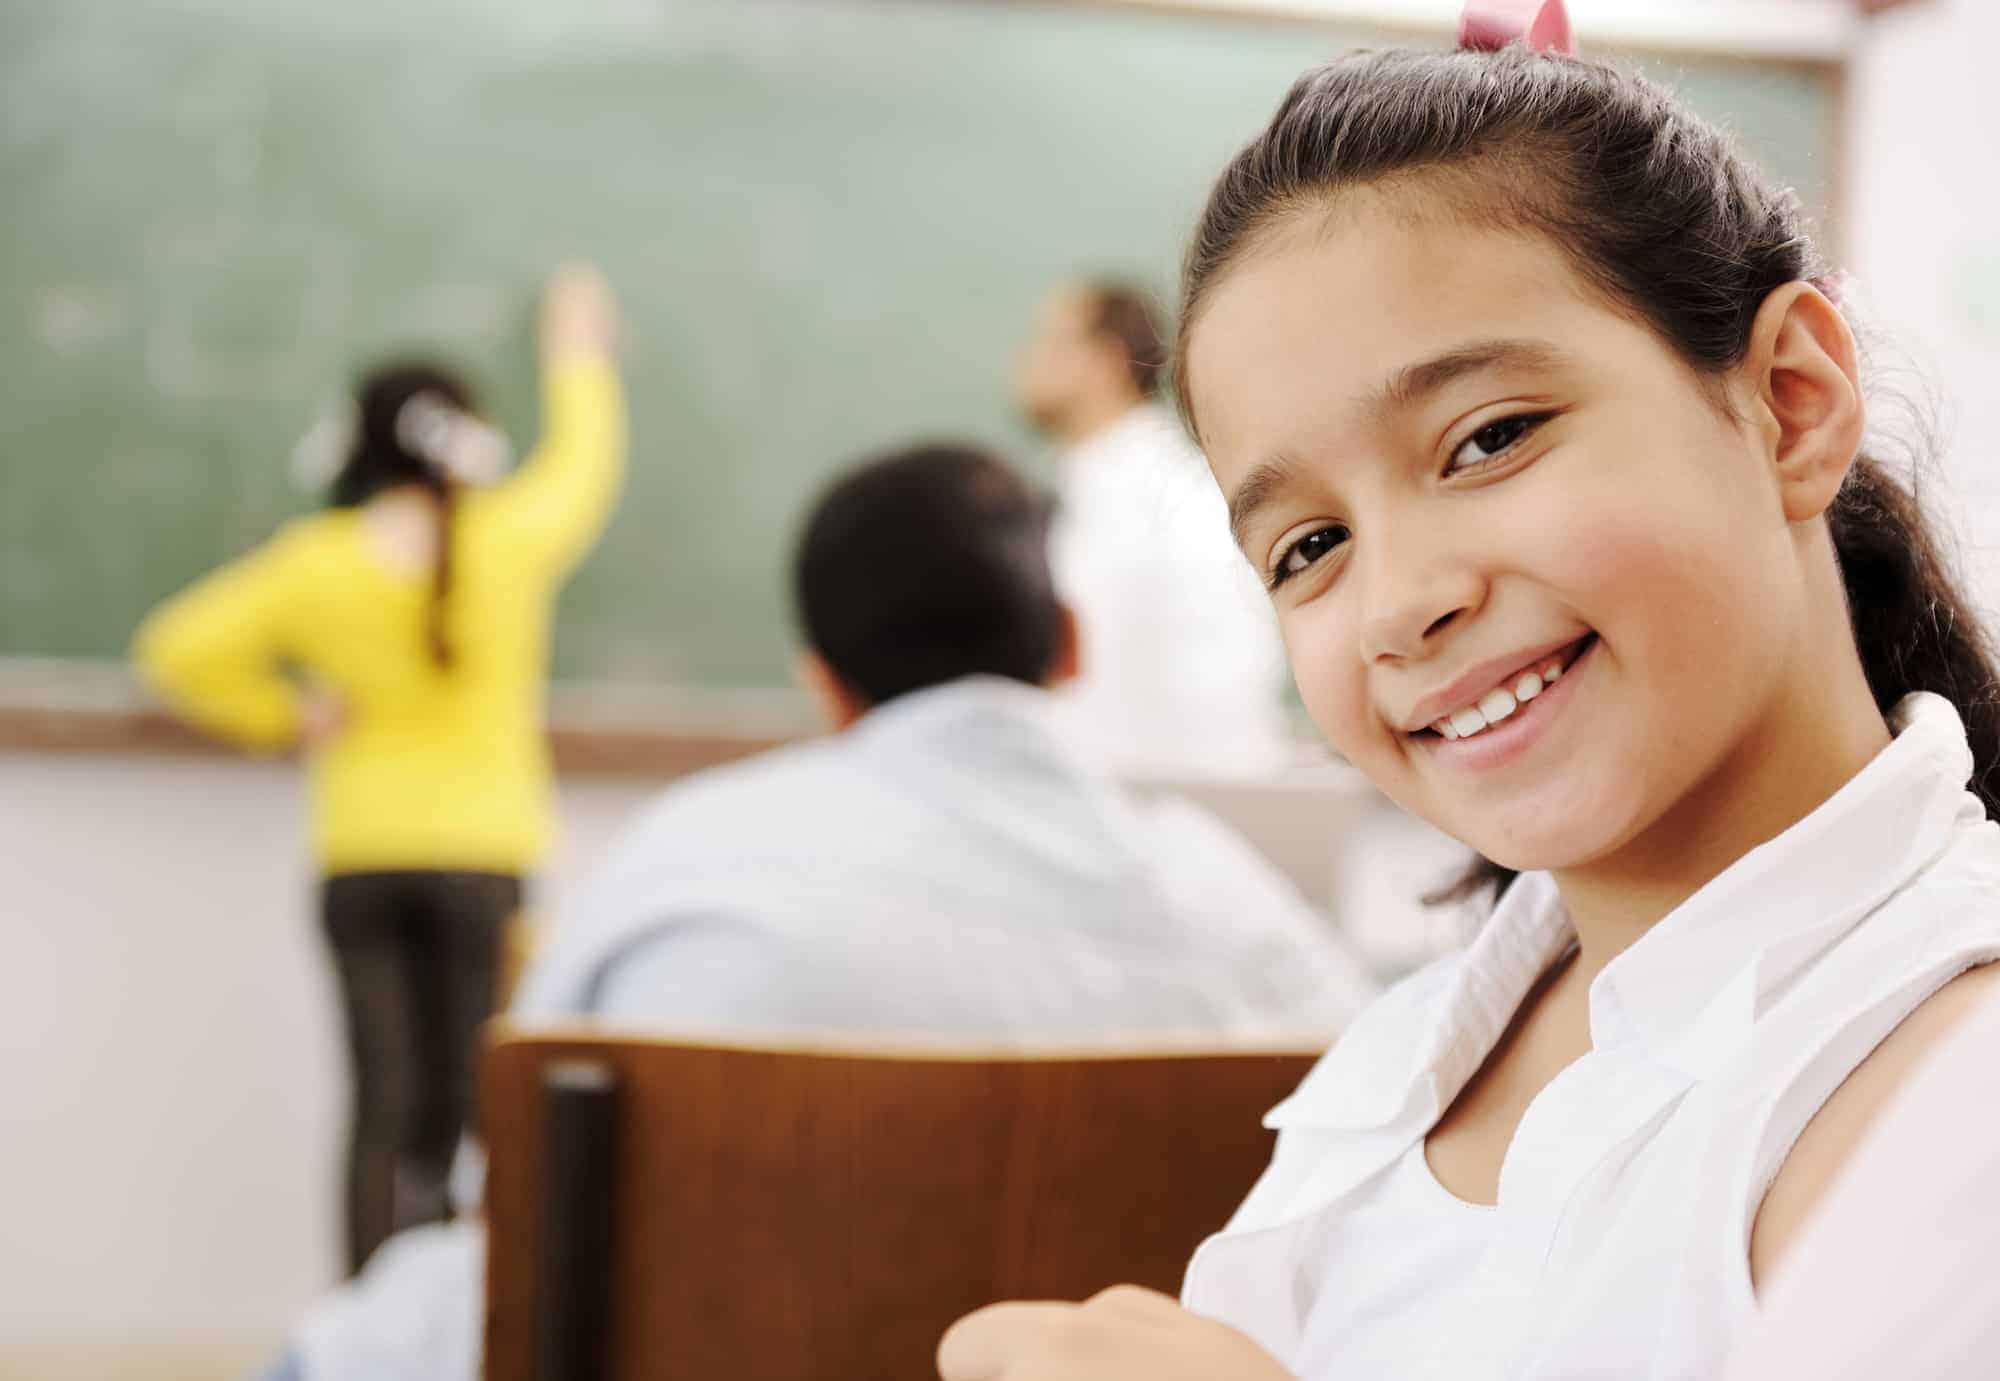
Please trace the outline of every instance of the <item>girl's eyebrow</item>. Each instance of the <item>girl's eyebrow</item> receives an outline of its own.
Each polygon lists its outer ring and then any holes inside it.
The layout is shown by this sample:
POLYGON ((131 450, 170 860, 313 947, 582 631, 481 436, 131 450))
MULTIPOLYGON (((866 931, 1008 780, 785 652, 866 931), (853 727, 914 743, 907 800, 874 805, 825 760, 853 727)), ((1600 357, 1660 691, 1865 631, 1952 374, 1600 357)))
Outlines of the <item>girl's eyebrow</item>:
MULTIPOLYGON (((1368 395, 1360 406, 1363 413, 1378 418, 1418 406, 1451 384, 1467 376, 1490 369, 1505 369, 1550 371, 1571 363, 1574 357, 1548 342, 1529 338, 1491 338, 1468 342, 1425 360, 1400 368, 1368 395)), ((1253 517, 1280 494, 1291 477, 1292 463, 1282 456, 1256 465, 1235 488, 1228 500, 1229 526, 1240 548, 1253 517)))
POLYGON ((1426 360, 1400 368, 1366 398, 1362 408, 1374 416, 1411 409, 1462 377, 1488 369, 1553 370, 1571 362, 1571 356, 1549 342, 1527 338, 1496 338, 1471 341, 1426 360))
POLYGON ((1227 499, 1230 530, 1239 548, 1246 550, 1247 529, 1258 512, 1276 499, 1292 478, 1294 468, 1287 459, 1281 456, 1256 465, 1235 488, 1227 499))

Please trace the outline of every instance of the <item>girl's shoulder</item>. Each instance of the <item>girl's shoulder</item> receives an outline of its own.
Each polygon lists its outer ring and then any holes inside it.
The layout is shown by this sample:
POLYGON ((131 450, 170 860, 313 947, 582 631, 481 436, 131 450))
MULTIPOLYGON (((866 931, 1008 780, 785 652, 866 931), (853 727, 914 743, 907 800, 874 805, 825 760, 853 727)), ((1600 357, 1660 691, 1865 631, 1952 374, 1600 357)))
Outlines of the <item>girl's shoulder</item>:
POLYGON ((2000 1003, 2000 963, 1987 961, 1956 976, 1925 999, 1868 1054, 1823 1103, 1792 1146, 1764 1198, 1753 1225, 1750 1248, 1752 1280, 1764 1284, 1862 1143, 1893 1110, 1896 1100, 1937 1051, 1977 1013, 2000 1003))
POLYGON ((292 518, 284 522, 264 545, 265 552, 285 559, 306 561, 346 553, 356 540, 360 530, 360 510, 356 508, 327 508, 292 518))
POLYGON ((329 509, 286 520, 267 537, 229 562, 226 568, 239 583, 249 582, 262 589, 290 588, 302 582, 312 582, 346 559, 354 547, 354 511, 343 509, 329 509))
POLYGON ((1892 1111, 1906 1086, 1971 1015, 2000 1001, 2000 914, 2000 828, 1970 803, 1944 851, 1843 941, 1772 1014, 1793 1013, 1781 1032, 1796 1036, 1803 1023, 1845 1031, 1849 1024, 1873 1044, 1859 1047, 1860 1057, 1818 1078, 1830 1089, 1783 1152, 1753 1226, 1750 1255, 1753 1279, 1764 1280, 1860 1146, 1892 1111), (1878 1008, 1888 1012, 1880 1022, 1867 1015, 1878 1008))

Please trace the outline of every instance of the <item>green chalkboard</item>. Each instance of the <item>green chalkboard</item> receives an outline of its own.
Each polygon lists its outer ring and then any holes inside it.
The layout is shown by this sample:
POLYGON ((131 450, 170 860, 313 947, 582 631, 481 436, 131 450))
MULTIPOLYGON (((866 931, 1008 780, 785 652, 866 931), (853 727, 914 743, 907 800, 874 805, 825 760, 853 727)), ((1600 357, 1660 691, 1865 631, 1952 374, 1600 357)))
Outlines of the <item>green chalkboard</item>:
MULTIPOLYGON (((794 522, 815 485, 856 452, 918 434, 965 434, 1033 455, 1006 402, 1012 352, 1045 285, 1080 268, 1121 270, 1169 291, 1180 240, 1214 171, 1307 64, 1367 37, 1318 27, 1054 4, 737 0, 0 0, 0 656, 116 657, 147 606, 312 503, 287 472, 291 446, 355 368, 387 350, 436 347, 469 364, 517 439, 534 424, 529 321, 538 276, 563 256, 598 258, 629 300, 635 451, 630 493, 602 547, 564 595, 557 658, 568 679, 749 686, 781 679, 788 641, 782 570, 794 522)), ((1734 125, 1814 207, 1828 201, 1836 91, 1825 69, 1712 61, 1665 66, 1698 105, 1734 125)))

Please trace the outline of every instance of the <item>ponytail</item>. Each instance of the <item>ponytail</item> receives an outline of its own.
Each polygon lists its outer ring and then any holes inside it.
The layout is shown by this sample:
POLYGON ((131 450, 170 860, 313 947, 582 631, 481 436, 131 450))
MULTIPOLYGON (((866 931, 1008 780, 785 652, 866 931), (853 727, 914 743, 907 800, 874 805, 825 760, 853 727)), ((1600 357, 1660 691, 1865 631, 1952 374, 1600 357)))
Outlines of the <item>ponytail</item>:
POLYGON ((1988 818, 2000 820, 2000 708, 1992 640, 1955 583, 1915 496, 1873 459, 1858 457, 1828 515, 1855 639, 1871 694, 1885 716, 1905 695, 1922 690, 1939 694, 1954 703, 1963 721, 1975 768, 1970 786, 1984 804, 1988 818))
POLYGON ((335 507, 355 507, 392 488, 419 486, 428 493, 433 507, 435 547, 423 636, 431 662, 441 671, 451 671, 457 660, 449 629, 450 602, 455 579, 454 531, 461 470, 480 467, 496 470, 504 465, 505 437, 473 418, 475 403, 471 387, 451 369, 424 362, 403 362, 381 366, 364 377, 356 388, 355 418, 347 458, 332 483, 328 502, 335 507))
POLYGON ((426 612, 426 640, 433 663, 439 670, 448 671, 454 667, 457 656, 449 635, 448 619, 454 572, 453 538, 458 485, 446 479, 431 487, 435 520, 435 545, 430 596, 426 612))

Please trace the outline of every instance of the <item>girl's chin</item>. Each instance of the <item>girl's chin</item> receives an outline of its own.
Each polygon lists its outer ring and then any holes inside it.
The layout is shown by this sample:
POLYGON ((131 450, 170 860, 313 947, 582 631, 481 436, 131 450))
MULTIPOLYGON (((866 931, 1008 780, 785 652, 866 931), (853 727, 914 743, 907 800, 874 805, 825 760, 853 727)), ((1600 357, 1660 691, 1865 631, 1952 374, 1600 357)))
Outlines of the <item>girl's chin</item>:
POLYGON ((1398 806, 1497 864, 1515 871, 1559 871, 1584 866, 1617 851, 1638 833, 1638 823, 1646 817, 1643 802, 1608 787, 1601 774, 1594 783, 1577 776, 1504 801, 1440 800, 1433 784, 1405 778, 1396 785, 1413 789, 1402 795, 1377 782, 1398 806))
POLYGON ((1439 827, 1466 843, 1491 862, 1517 872, 1541 871, 1556 872, 1582 867, 1607 856, 1618 848, 1624 836, 1620 830, 1606 828, 1608 819, 1602 817, 1573 823, 1573 827, 1499 832, 1488 829, 1456 829, 1442 822, 1439 827))

